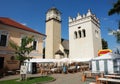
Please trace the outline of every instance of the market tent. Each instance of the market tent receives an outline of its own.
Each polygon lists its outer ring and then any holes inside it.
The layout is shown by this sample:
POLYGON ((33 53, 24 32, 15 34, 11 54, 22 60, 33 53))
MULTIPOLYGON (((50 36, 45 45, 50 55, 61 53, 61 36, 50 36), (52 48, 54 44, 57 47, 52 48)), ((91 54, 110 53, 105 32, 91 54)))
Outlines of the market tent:
POLYGON ((94 58, 91 60, 92 66, 92 72, 104 72, 105 74, 112 73, 116 73, 120 72, 120 65, 119 67, 120 61, 120 55, 118 54, 110 53, 106 53, 108 54, 105 54, 101 56, 94 58))
POLYGON ((90 62, 92 58, 75 58, 70 60, 73 62, 90 62))
POLYGON ((70 61, 70 59, 68 58, 61 58, 63 59, 59 59, 59 62, 65 63, 69 63, 70 61))
POLYGON ((58 60, 52 59, 43 59, 38 58, 34 59, 26 60, 24 61, 24 65, 26 65, 28 67, 27 70, 28 73, 36 73, 37 72, 37 68, 36 64, 39 63, 37 64, 42 63, 46 63, 44 64, 49 63, 54 63, 58 60))
POLYGON ((120 55, 111 53, 106 53, 108 54, 105 54, 101 56, 91 59, 93 60, 97 60, 104 59, 102 60, 107 59, 113 59, 120 58, 120 55))
POLYGON ((70 64, 74 62, 88 62, 92 59, 88 58, 83 58, 85 59, 77 58, 72 59, 66 58, 61 59, 57 60, 57 62, 66 63, 70 64))
POLYGON ((67 63, 78 62, 87 62, 91 61, 91 58, 82 58, 84 59, 79 58, 69 59, 69 58, 55 59, 42 59, 38 58, 36 59, 30 59, 29 61, 27 60, 23 61, 26 62, 38 62, 36 63, 43 62, 55 62, 53 63, 58 62, 66 63, 65 62, 67 63))
POLYGON ((36 59, 30 59, 29 61, 27 60, 23 61, 26 62, 30 62, 43 63, 50 63, 54 62, 53 63, 58 61, 55 59, 42 59, 38 58, 36 59))

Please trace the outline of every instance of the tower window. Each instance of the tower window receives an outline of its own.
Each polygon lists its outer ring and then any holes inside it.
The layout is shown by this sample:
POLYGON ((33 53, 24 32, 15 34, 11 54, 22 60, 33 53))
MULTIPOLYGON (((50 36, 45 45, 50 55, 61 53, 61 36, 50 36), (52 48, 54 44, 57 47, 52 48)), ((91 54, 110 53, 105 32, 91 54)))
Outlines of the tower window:
POLYGON ((79 31, 79 36, 81 39, 81 31, 79 29, 78 33, 79 31))
POLYGON ((95 30, 95 36, 98 37, 98 32, 99 31, 95 30))
POLYGON ((80 27, 79 25, 78 29, 82 28, 80 27))
POLYGON ((83 37, 86 37, 86 33, 85 29, 82 30, 83 34, 83 37))
POLYGON ((77 32, 75 30, 74 35, 74 37, 77 38, 77 32))

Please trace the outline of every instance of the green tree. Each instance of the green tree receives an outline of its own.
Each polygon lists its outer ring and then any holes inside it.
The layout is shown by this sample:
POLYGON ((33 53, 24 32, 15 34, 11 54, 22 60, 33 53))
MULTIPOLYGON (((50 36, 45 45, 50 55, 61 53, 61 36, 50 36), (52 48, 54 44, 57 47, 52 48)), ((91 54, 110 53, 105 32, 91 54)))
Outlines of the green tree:
MULTIPOLYGON (((113 8, 112 8, 108 11, 108 15, 112 15, 116 13, 119 14, 120 14, 120 0, 117 0, 117 2, 113 4, 113 8)), ((118 30, 117 31, 113 31, 113 30, 109 32, 113 32, 111 33, 116 37, 117 41, 117 43, 120 43, 120 21, 119 19, 118 26, 118 30)))
POLYGON ((20 46, 15 43, 14 41, 10 41, 9 43, 11 47, 15 50, 15 55, 18 61, 19 59, 20 63, 20 67, 24 62, 24 60, 28 59, 29 61, 30 57, 28 57, 29 53, 33 50, 33 45, 29 45, 34 41, 33 36, 31 37, 26 37, 28 36, 22 38, 21 45, 20 46))
POLYGON ((117 44, 118 43, 120 43, 120 22, 119 20, 118 28, 115 32, 115 30, 109 30, 110 33, 116 37, 117 44))
POLYGON ((113 8, 110 9, 108 13, 108 15, 112 15, 116 13, 119 14, 120 14, 120 0, 117 1, 117 2, 113 4, 113 8))
POLYGON ((120 56, 120 53, 119 48, 116 48, 115 54, 119 54, 120 56))
POLYGON ((113 34, 116 38, 117 39, 117 43, 120 43, 120 30, 118 31, 113 32, 113 34))
POLYGON ((102 49, 108 49, 108 45, 107 40, 106 42, 103 38, 102 41, 102 49))

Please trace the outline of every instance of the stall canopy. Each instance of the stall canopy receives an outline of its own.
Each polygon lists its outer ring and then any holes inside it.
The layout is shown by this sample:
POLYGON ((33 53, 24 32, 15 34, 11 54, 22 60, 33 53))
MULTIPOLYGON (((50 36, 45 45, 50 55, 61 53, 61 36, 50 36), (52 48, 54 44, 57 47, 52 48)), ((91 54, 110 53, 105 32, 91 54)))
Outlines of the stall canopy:
POLYGON ((64 59, 60 59, 59 62, 61 62, 65 63, 65 62, 69 63, 70 61, 70 59, 68 58, 62 58, 64 59))
POLYGON ((66 63, 79 62, 87 62, 91 61, 91 58, 82 58, 84 59, 79 58, 71 59, 67 58, 57 59, 42 59, 39 58, 35 59, 26 60, 23 62, 27 62, 31 63, 29 62, 33 63, 31 62, 42 63, 58 63, 58 62, 62 63, 66 63))
POLYGON ((91 61, 92 58, 75 58, 70 60, 73 62, 87 62, 91 61))
POLYGON ((29 61, 27 60, 23 61, 26 62, 31 62, 44 63, 48 63, 46 62, 51 63, 57 62, 57 60, 55 59, 42 59, 36 58, 38 59, 30 59, 29 61))
POLYGON ((115 59, 120 58, 120 55, 111 53, 106 53, 108 54, 105 54, 101 56, 91 59, 94 60, 99 60, 104 59, 102 60, 107 59, 115 59))

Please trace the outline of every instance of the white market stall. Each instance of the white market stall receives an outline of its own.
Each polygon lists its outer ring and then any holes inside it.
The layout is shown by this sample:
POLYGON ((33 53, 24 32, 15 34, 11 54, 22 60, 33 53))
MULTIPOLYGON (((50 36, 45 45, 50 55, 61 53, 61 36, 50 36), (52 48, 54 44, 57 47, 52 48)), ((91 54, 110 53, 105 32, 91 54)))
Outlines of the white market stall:
POLYGON ((63 64, 68 64, 66 65, 77 62, 79 63, 80 62, 87 62, 87 63, 91 61, 91 58, 88 58, 84 59, 86 58, 82 59, 78 58, 72 59, 67 58, 57 59, 43 59, 38 58, 34 59, 26 60, 24 62, 24 66, 25 64, 28 68, 27 69, 28 73, 34 73, 34 70, 36 74, 36 64, 47 64, 52 63, 58 66, 63 66, 63 64))
POLYGON ((106 53, 108 54, 105 54, 101 56, 94 58, 91 60, 92 64, 92 72, 104 72, 105 74, 109 73, 113 74, 111 73, 120 73, 120 55, 111 53, 106 53))
POLYGON ((24 61, 24 65, 25 65, 29 68, 27 69, 28 73, 34 73, 34 70, 36 74, 36 64, 39 63, 54 63, 58 61, 54 59, 42 59, 36 58, 38 59, 34 59, 26 60, 24 61))
POLYGON ((75 59, 71 59, 71 62, 90 62, 92 58, 73 58, 75 59))
MULTIPOLYGON (((36 68, 36 63, 41 64, 39 63, 43 64, 48 63, 46 64, 51 63, 57 64, 57 66, 62 66, 64 63, 69 64, 70 63, 70 59, 69 58, 57 59, 40 59, 36 58, 38 59, 34 59, 26 60, 24 62, 24 66, 25 64, 28 68, 27 71, 28 69, 28 73, 32 73, 34 69, 35 66, 36 68)), ((36 71, 36 70, 35 69, 35 71, 36 71)))

